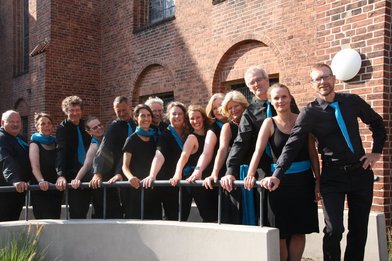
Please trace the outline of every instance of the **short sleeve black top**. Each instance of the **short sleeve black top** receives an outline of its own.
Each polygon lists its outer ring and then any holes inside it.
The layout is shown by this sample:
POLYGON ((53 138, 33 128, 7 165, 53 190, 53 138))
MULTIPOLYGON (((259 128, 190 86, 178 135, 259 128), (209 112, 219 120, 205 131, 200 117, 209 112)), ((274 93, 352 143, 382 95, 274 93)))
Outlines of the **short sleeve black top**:
POLYGON ((152 161, 155 155, 156 148, 156 144, 153 138, 148 141, 144 141, 135 133, 126 139, 125 144, 123 148, 123 152, 127 152, 132 154, 130 165, 129 167, 132 174, 140 179, 147 177, 149 173, 152 161))

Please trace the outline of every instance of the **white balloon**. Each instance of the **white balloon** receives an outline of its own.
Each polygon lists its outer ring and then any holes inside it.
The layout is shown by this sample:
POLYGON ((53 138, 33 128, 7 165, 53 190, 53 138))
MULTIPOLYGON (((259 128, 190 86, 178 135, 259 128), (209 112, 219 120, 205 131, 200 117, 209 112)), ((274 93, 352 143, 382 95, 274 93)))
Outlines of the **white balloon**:
POLYGON ((351 79, 354 78, 359 71, 361 67, 361 59, 360 55, 356 50, 350 49, 344 49, 335 54, 332 60, 331 66, 333 73, 336 77, 336 79, 346 81, 351 79))

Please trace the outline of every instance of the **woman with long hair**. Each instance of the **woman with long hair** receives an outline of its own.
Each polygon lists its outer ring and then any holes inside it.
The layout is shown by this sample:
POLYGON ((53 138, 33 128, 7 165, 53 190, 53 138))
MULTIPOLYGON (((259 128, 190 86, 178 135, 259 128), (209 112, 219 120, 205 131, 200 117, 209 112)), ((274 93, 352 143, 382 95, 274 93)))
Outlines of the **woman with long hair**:
MULTIPOLYGON (((165 180, 169 180, 175 172, 178 159, 180 158, 185 141, 189 132, 189 128, 186 113, 186 106, 180 102, 174 101, 167 105, 167 117, 170 124, 161 135, 159 138, 156 151, 150 169, 149 176, 145 178, 141 181, 145 189, 146 188, 150 188, 156 179, 165 180)), ((165 219, 170 220, 178 220, 178 188, 162 187, 164 188, 154 188, 159 191, 159 195, 164 211, 165 219)), ((187 220, 189 214, 182 207, 181 220, 187 220)), ((183 196, 183 206, 187 205, 186 199, 183 196)))
MULTIPOLYGON (((317 151, 316 151, 314 138, 310 135, 307 143, 304 143, 302 148, 295 161, 285 173, 284 177, 281 181, 279 188, 274 191, 268 193, 268 216, 269 224, 273 227, 279 228, 280 238, 280 259, 283 261, 289 260, 300 261, 305 247, 305 234, 314 232, 318 232, 317 200, 319 200, 319 184, 320 170, 317 151)), ((288 88, 282 84, 275 84, 270 87, 269 94, 270 100, 278 115, 264 120, 259 132, 255 150, 252 157, 247 176, 244 181, 244 186, 247 190, 253 188, 256 170, 261 157, 268 143, 270 144, 272 160, 271 171, 274 171, 276 161, 279 157, 285 144, 288 139, 293 128, 298 115, 290 111, 290 104, 292 97, 288 88)), ((261 181, 265 188, 271 177, 266 177, 261 181)))

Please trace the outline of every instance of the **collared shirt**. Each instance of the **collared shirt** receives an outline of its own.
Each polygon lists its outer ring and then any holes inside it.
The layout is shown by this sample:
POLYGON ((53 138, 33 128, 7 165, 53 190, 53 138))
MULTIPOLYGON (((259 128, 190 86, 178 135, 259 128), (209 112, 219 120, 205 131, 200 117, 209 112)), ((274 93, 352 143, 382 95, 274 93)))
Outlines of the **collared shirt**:
POLYGON ((304 142, 308 138, 308 134, 311 133, 316 137, 318 145, 318 150, 322 157, 323 162, 332 162, 336 164, 344 165, 358 163, 360 159, 365 153, 362 143, 359 129, 358 118, 364 123, 368 125, 372 133, 373 141, 372 153, 381 153, 386 139, 386 132, 383 120, 380 115, 375 112, 362 98, 355 94, 335 93, 335 99, 338 103, 349 134, 350 139, 354 149, 354 153, 351 152, 338 125, 335 116, 335 111, 325 100, 318 98, 306 106, 301 112, 298 117, 289 139, 286 144, 277 162, 278 167, 275 171, 273 175, 281 178, 284 172, 290 165, 304 142))
POLYGON ((104 180, 108 180, 115 174, 122 173, 121 166, 122 168, 122 157, 123 153, 122 150, 126 140, 128 136, 128 122, 129 122, 133 131, 137 130, 136 129, 136 125, 135 120, 131 119, 128 121, 116 120, 111 123, 107 131, 104 136, 102 141, 99 147, 93 162, 93 173, 100 173, 104 180))
POLYGON ((57 151, 56 162, 56 171, 58 176, 63 176, 67 179, 73 179, 76 175, 82 165, 78 162, 78 133, 77 128, 80 128, 83 140, 83 143, 86 153, 88 149, 91 141, 91 137, 85 130, 85 124, 84 120, 80 120, 79 125, 74 125, 69 119, 65 119, 67 120, 62 121, 58 127, 56 133, 56 147, 57 151))
MULTIPOLYGON (((249 164, 251 158, 255 149, 255 146, 260 128, 263 122, 267 117, 267 107, 266 100, 261 100, 254 97, 248 108, 244 112, 238 128, 238 133, 231 149, 226 163, 227 167, 226 175, 232 175, 239 179, 239 173, 240 165, 245 164, 249 164)), ((270 173, 270 160, 264 152, 259 164, 259 165, 266 173, 270 173)), ((291 110, 297 114, 299 111, 294 99, 292 99, 291 106, 291 110)), ((272 105, 271 107, 273 115, 277 115, 272 105)))
MULTIPOLYGON (((9 186, 16 182, 24 181, 26 182, 30 180, 32 176, 32 172, 28 152, 28 148, 22 148, 17 141, 16 137, 13 136, 8 133, 2 128, 0 128, 0 167, 2 174, 0 177, 0 186, 9 186)), ((18 137, 22 138, 21 136, 18 137)))

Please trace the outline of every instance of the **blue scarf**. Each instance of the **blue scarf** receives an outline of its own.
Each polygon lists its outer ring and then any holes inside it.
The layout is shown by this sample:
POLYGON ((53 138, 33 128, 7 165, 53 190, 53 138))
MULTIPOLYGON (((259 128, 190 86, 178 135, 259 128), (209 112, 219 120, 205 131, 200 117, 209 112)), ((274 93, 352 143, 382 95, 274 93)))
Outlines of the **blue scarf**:
POLYGON ((133 134, 133 130, 129 122, 127 122, 128 132, 128 137, 133 134))
MULTIPOLYGON (((256 217, 255 204, 254 193, 253 189, 249 191, 243 187, 241 188, 242 194, 242 224, 247 225, 257 225, 256 217)), ((240 180, 244 180, 247 175, 249 166, 244 164, 240 166, 240 180)))
POLYGON ((153 137, 155 136, 155 132, 154 129, 151 128, 150 127, 148 131, 143 130, 143 129, 138 126, 139 127, 137 127, 135 132, 140 135, 144 137, 153 137))
POLYGON ((17 136, 16 135, 16 139, 18 143, 22 148, 26 150, 28 149, 28 145, 21 137, 17 136))
POLYGON ((175 130, 173 126, 170 124, 168 127, 169 130, 177 143, 181 150, 183 149, 184 144, 181 138, 175 130))
POLYGON ((224 123, 221 121, 217 119, 216 118, 215 122, 220 129, 221 129, 224 123))
POLYGON ((35 132, 37 133, 32 134, 31 139, 31 141, 40 143, 41 144, 50 145, 55 143, 55 137, 50 135, 48 136, 46 136, 39 132, 35 132))
POLYGON ((86 155, 86 151, 84 146, 83 139, 80 128, 80 124, 79 126, 76 126, 78 138, 77 154, 78 160, 81 165, 83 165, 85 160, 86 155))
POLYGON ((92 143, 94 143, 98 145, 99 146, 101 142, 101 141, 94 137, 92 137, 91 142, 92 143))

